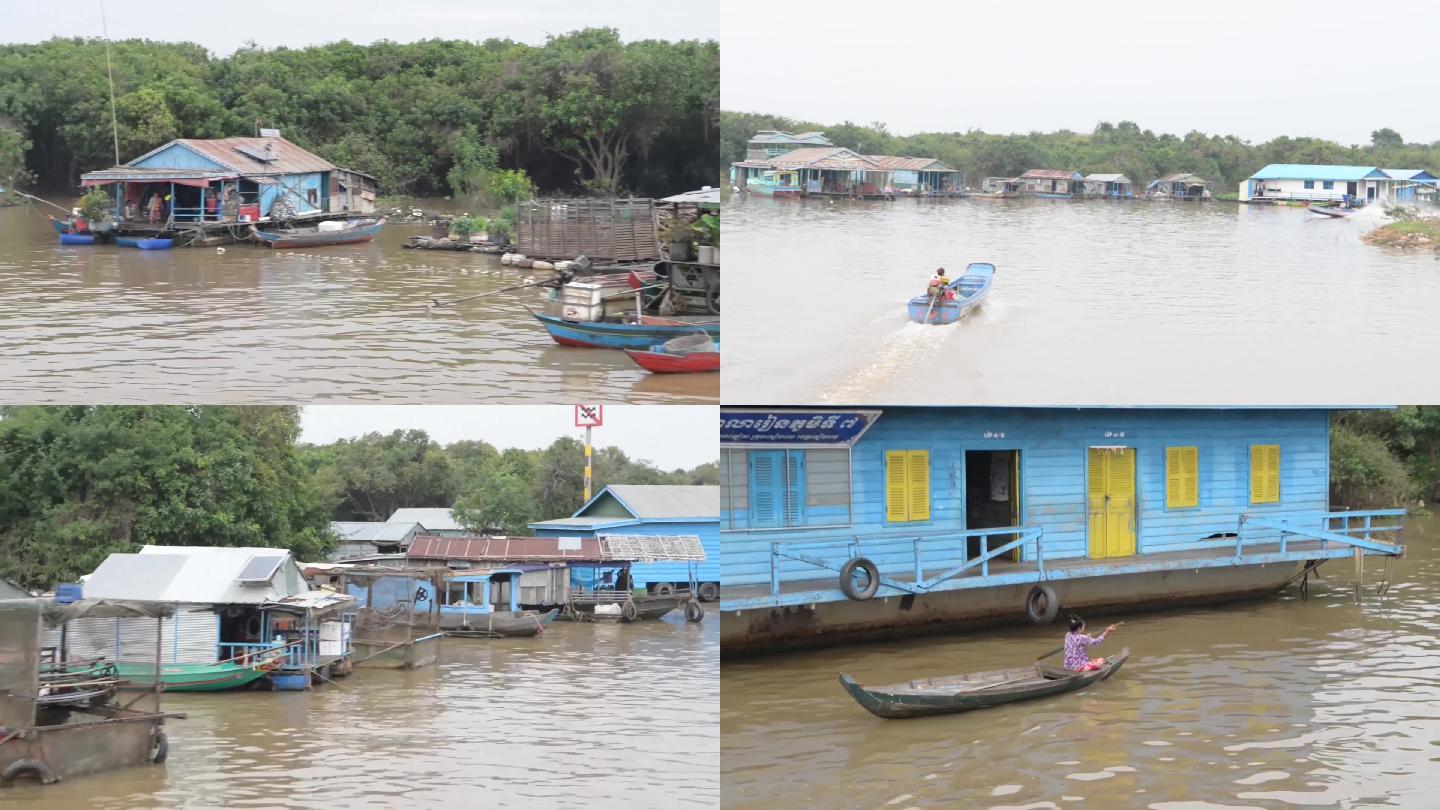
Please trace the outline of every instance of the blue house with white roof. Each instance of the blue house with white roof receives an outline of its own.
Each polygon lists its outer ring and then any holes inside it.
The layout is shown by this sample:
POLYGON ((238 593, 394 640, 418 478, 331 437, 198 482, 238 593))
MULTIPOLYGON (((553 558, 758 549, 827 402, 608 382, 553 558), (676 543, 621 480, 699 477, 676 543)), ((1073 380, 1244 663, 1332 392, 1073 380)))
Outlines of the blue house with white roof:
POLYGON ((1399 555, 1401 547, 1389 542, 1404 511, 1333 512, 1329 499, 1329 410, 1322 408, 1257 409, 918 407, 852 409, 724 407, 721 411, 721 639, 730 654, 1010 621, 1048 622, 1063 609, 1134 609, 1268 596, 1327 560, 1366 554, 1399 555))
POLYGON ((1239 184, 1239 200, 1247 202, 1276 202, 1297 201, 1306 202, 1339 201, 1346 199, 1368 202, 1390 199, 1390 190, 1396 181, 1382 169, 1372 166, 1323 165, 1306 164, 1269 164, 1239 184))
POLYGON ((1422 197, 1433 198, 1440 183, 1440 179, 1427 171, 1418 169, 1385 169, 1385 173, 1393 180, 1392 198, 1398 202, 1413 202, 1422 197))
MULTIPOLYGON (((707 559, 698 565, 699 596, 704 601, 718 600, 720 580, 719 512, 720 488, 716 486, 660 485, 614 485, 604 488, 570 517, 528 524, 538 537, 596 537, 607 534, 644 535, 694 535, 699 537, 707 559)), ((635 585, 651 591, 689 587, 690 573, 685 562, 635 564, 631 571, 635 585)))

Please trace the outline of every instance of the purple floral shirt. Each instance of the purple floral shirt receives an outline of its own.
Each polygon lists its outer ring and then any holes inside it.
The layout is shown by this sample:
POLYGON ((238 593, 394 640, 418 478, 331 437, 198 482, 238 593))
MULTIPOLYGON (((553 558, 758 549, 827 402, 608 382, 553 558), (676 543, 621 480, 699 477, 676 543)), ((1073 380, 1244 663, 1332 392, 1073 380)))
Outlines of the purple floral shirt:
POLYGON ((1089 662, 1088 648, 1101 643, 1102 639, 1079 633, 1071 632, 1066 635, 1064 643, 1064 665, 1067 670, 1079 670, 1089 662))

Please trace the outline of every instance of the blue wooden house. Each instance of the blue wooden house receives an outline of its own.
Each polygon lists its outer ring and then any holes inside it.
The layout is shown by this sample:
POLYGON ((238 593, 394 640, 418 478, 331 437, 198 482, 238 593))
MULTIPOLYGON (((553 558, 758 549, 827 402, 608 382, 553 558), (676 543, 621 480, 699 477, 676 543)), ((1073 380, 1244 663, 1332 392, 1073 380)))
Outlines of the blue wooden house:
POLYGON ((82 186, 112 186, 116 207, 115 216, 122 226, 150 224, 147 201, 158 195, 163 200, 162 223, 167 229, 183 223, 219 222, 223 213, 221 203, 230 194, 238 196, 238 220, 257 221, 277 213, 276 204, 283 200, 287 216, 302 218, 333 213, 373 212, 376 187, 374 178, 353 170, 343 169, 285 139, 275 134, 262 137, 173 140, 120 166, 82 174, 82 186))
MULTIPOLYGON (((697 569, 701 598, 706 601, 718 599, 720 578, 719 515, 719 488, 714 486, 646 485, 616 485, 606 486, 571 517, 529 524, 538 537, 596 537, 606 534, 644 535, 694 535, 699 537, 707 558, 697 569)), ((657 588, 681 588, 689 586, 689 564, 682 562, 635 563, 631 572, 636 587, 657 588)))
POLYGON ((1010 620, 1051 621, 1060 607, 1135 609, 1272 594, 1326 559, 1367 554, 1396 555, 1399 511, 1332 512, 1328 501, 1330 412, 1325 409, 1168 409, 907 407, 879 410, 721 409, 721 508, 722 644, 738 652, 1010 620))

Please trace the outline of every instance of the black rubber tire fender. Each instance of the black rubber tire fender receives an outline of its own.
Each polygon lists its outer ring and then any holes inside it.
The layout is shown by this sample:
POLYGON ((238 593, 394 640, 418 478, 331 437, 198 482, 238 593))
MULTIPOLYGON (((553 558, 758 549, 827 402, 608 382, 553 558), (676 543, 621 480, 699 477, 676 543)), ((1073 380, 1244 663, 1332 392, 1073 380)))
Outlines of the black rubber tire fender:
POLYGON ((160 764, 165 762, 168 757, 168 738, 164 731, 157 731, 151 753, 150 761, 155 764, 160 764))
POLYGON ((1039 584, 1031 589, 1027 595, 1025 602, 1026 613, 1031 622, 1037 624, 1048 624, 1054 621, 1060 610, 1060 603, 1053 589, 1049 585, 1039 584), (1043 609, 1040 607, 1043 599, 1043 609))
POLYGON ((637 609, 633 601, 628 601, 623 604, 621 611, 622 617, 627 621, 635 621, 637 616, 637 609))
POLYGON ((700 622, 704 619, 705 612, 699 601, 691 600, 684 605, 684 615, 687 622, 696 623, 700 622))
POLYGON ((714 602, 718 600, 720 588, 718 583, 712 582, 704 582, 699 585, 698 590, 698 596, 701 602, 714 602))
POLYGON ((41 784, 50 784, 58 781, 52 769, 41 761, 30 759, 19 759, 9 765, 0 776, 0 786, 9 787, 18 779, 32 775, 41 784))
POLYGON ((670 583, 659 583, 652 586, 652 594, 663 596, 668 596, 674 593, 674 586, 670 583))
POLYGON ((840 569, 839 580, 839 586, 843 593, 849 598, 856 601, 866 601, 873 597, 877 592, 880 585, 878 569, 875 564, 866 558, 860 557, 855 557, 848 560, 840 569), (868 581, 863 590, 857 587, 854 579, 854 575, 857 569, 865 573, 868 581))

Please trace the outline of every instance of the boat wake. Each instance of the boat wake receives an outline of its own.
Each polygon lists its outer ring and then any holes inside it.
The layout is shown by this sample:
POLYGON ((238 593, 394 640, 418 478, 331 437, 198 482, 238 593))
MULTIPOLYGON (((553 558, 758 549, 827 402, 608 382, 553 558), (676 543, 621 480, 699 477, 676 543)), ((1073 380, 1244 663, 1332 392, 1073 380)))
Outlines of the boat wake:
POLYGON ((919 368, 933 368, 937 374, 946 374, 946 358, 941 350, 956 328, 906 322, 901 328, 886 338, 882 338, 883 347, 852 374, 821 392, 819 399, 822 404, 878 403, 884 400, 884 394, 898 378, 909 375, 919 368))

